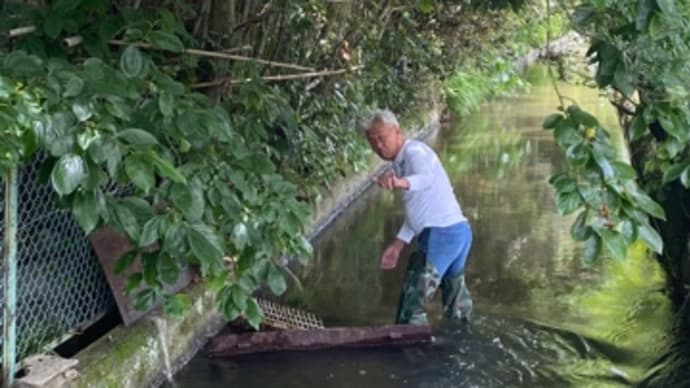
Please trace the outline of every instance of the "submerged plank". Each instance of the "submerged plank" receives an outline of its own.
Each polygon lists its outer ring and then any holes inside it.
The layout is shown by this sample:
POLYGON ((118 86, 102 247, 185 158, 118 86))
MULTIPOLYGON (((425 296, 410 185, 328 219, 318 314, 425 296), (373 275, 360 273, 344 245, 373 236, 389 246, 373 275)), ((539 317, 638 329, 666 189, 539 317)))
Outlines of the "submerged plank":
POLYGON ((220 334, 211 340, 207 349, 208 357, 228 357, 237 355, 272 351, 311 350, 339 347, 350 347, 396 345, 431 342, 431 328, 427 325, 388 325, 377 327, 339 327, 320 329, 298 330, 278 330, 274 331, 220 334))

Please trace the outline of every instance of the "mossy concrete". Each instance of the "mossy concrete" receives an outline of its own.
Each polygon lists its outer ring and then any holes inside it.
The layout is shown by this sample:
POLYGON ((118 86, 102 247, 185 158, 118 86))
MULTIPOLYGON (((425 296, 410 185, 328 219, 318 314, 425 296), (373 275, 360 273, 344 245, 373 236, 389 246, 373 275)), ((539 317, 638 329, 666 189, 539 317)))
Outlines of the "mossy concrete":
POLYGON ((207 290, 205 283, 197 283, 188 287, 184 292, 192 299, 192 308, 179 320, 168 317, 158 309, 128 327, 119 326, 75 356, 80 361, 76 368, 79 373, 77 379, 71 382, 70 387, 111 387, 115 388, 156 386, 161 384, 166 377, 166 362, 159 338, 165 339, 172 373, 183 366, 203 345, 209 337, 214 335, 224 326, 224 320, 216 310, 213 293, 207 290))

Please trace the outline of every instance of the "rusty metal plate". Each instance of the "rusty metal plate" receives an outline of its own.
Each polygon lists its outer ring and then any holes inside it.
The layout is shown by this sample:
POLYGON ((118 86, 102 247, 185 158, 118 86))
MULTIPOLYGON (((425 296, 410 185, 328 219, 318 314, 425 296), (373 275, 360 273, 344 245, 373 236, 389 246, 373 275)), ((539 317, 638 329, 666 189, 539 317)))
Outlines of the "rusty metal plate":
MULTIPOLYGON (((114 297, 124 324, 127 326, 139 319, 152 309, 161 304, 159 299, 148 311, 137 310, 134 306, 134 295, 136 295, 136 291, 129 296, 124 294, 123 289, 130 275, 141 271, 141 263, 138 256, 131 266, 120 274, 115 274, 114 268, 116 262, 119 257, 130 250, 130 245, 128 240, 125 236, 114 229, 109 227, 104 227, 93 232, 89 237, 102 267, 109 285, 114 297)), ((194 272, 189 266, 181 271, 180 275, 176 283, 165 288, 165 290, 170 293, 176 292, 187 286, 192 280, 194 276, 194 272)))

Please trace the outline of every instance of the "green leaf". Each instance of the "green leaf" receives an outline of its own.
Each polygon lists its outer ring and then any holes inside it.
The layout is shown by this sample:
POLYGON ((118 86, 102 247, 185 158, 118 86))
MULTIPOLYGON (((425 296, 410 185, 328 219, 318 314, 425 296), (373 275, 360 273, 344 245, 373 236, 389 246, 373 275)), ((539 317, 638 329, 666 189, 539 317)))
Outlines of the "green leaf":
POLYGON ((159 97, 158 102, 159 109, 163 115, 168 117, 173 115, 173 111, 175 103, 174 98, 171 94, 166 93, 162 92, 159 97))
POLYGON ((111 222, 129 237, 131 241, 139 241, 139 224, 135 216, 127 205, 119 202, 110 200, 108 203, 108 208, 112 213, 111 222))
POLYGON ((643 223, 638 225, 638 230, 639 236, 646 244, 650 249, 658 254, 662 254, 663 250, 663 241, 658 232, 647 223, 643 223))
POLYGON ((141 291, 135 296, 135 300, 134 305, 135 309, 142 311, 146 311, 153 307, 157 298, 157 292, 153 289, 149 288, 141 291))
POLYGON ((64 15, 53 11, 54 12, 49 12, 45 21, 43 28, 44 31, 47 36, 52 39, 56 39, 59 35, 63 28, 65 17, 64 15))
POLYGON ((83 91, 84 85, 84 80, 76 76, 72 76, 66 84, 64 93, 63 97, 75 97, 79 95, 83 91))
POLYGON ((247 307, 244 312, 246 318, 248 322, 255 330, 259 330, 259 326, 263 318, 263 313, 260 307, 257 303, 253 298, 249 298, 248 301, 247 307))
POLYGON ((61 13, 73 10, 77 8, 82 2, 82 0, 57 0, 52 3, 51 10, 53 12, 61 13))
POLYGON ((287 287, 283 274, 279 268, 275 265, 270 267, 268 275, 268 283, 269 287, 273 293, 277 296, 282 295, 285 291, 287 287))
POLYGON ((687 188, 690 188, 690 164, 685 170, 681 176, 680 179, 683 186, 687 188))
POLYGON ((587 210, 583 210, 578 216, 574 222, 571 226, 570 231, 572 238, 576 241, 583 241, 587 239, 591 233, 590 228, 586 224, 588 212, 587 210))
POLYGON ((572 213, 579 208, 582 204, 582 200, 578 192, 570 192, 566 193, 560 193, 557 197, 557 205, 560 215, 567 215, 572 213))
POLYGON ((565 173, 560 173, 550 178, 549 183, 553 185, 555 189, 559 192, 565 193, 570 192, 577 190, 577 185, 576 181, 565 173))
POLYGON ((217 263, 221 261, 224 252, 221 241, 217 234, 211 228, 204 224, 193 224, 187 228, 187 241, 195 257, 203 264, 213 266, 213 263, 217 263))
POLYGON ((583 260, 586 265, 590 265, 598 258, 601 251, 602 244, 601 243, 601 239, 598 234, 592 233, 586 241, 585 245, 584 254, 583 260))
POLYGON ((674 0, 657 0, 657 6, 658 4, 660 10, 667 16, 676 16, 676 9, 674 4, 674 0))
POLYGON ((200 183, 196 179, 190 184, 182 184, 176 183, 170 186, 170 197, 174 205, 181 210, 187 219, 191 221, 198 221, 203 217, 205 205, 203 189, 200 183))
POLYGON ((150 286, 154 286, 157 284, 158 272, 158 254, 149 252, 141 254, 141 259, 143 271, 143 278, 146 283, 150 286))
POLYGON ((553 113, 546 117, 543 122, 542 127, 545 129, 551 129, 555 128, 560 121, 564 119, 564 116, 560 113, 553 113))
POLYGON ((142 78, 148 73, 148 65, 145 57, 141 51, 134 45, 129 45, 123 52, 120 59, 120 69, 127 78, 142 78))
POLYGON ((237 223, 234 227, 232 233, 231 239, 236 248, 241 251, 247 244, 249 240, 248 230, 244 223, 237 223))
POLYGON ((642 114, 637 114, 630 125, 630 137, 631 141, 635 141, 639 139, 643 135, 645 134, 648 128, 645 120, 642 114))
POLYGON ((621 233, 611 230, 600 230, 599 232, 606 246, 616 259, 625 259, 627 254, 627 245, 624 238, 621 233))
POLYGON ((125 170, 127 175, 135 186, 148 194, 155 184, 155 178, 152 165, 141 158, 135 156, 131 156, 125 160, 125 170))
POLYGON ((92 117, 92 111, 88 103, 76 102, 72 105, 72 111, 80 122, 83 122, 87 120, 92 117))
POLYGON ((115 274, 122 274, 124 270, 131 266, 139 253, 135 250, 131 250, 119 257, 116 261, 114 265, 114 270, 115 274))
POLYGON ((154 135, 144 130, 136 128, 130 128, 118 132, 115 136, 125 141, 130 144, 138 146, 153 146, 158 144, 158 141, 154 135))
POLYGON ((143 279, 142 273, 141 275, 140 271, 129 276, 127 281, 122 290, 125 295, 131 295, 134 291, 138 289, 143 279))
POLYGON ((37 55, 28 55, 26 52, 19 50, 11 52, 4 57, 4 67, 8 70, 19 74, 30 75, 35 74, 42 71, 43 62, 37 55))
POLYGON ((57 162, 54 167, 51 174, 51 180, 54 190, 61 196, 71 194, 87 176, 87 168, 85 162, 79 155, 73 154, 65 154, 57 162))
POLYGON ((179 266, 172 257, 166 254, 161 254, 158 258, 158 272, 161 280, 167 284, 174 284, 177 280, 179 276, 180 270, 179 266))
POLYGON ((240 310, 245 310, 247 306, 247 301, 249 297, 242 289, 240 286, 235 285, 230 288, 230 291, 233 304, 240 310))
POLYGON ((77 221, 87 235, 91 233, 96 226, 100 218, 97 204, 96 193, 92 191, 81 191, 75 196, 72 203, 72 212, 77 221))
POLYGON ((163 219, 159 216, 155 216, 147 221, 144 225, 142 231, 139 241, 139 247, 145 247, 150 245, 154 243, 158 240, 159 236, 159 229, 163 219))
POLYGON ((687 168, 690 168, 690 162, 681 162, 683 163, 678 163, 666 169, 663 174, 663 183, 666 184, 675 180, 681 177, 681 176, 687 168))
POLYGON ((154 31, 149 34, 149 40, 153 47, 160 49, 167 50, 175 52, 180 53, 184 51, 184 45, 178 37, 173 34, 162 31, 154 31))
POLYGON ((633 180, 637 178, 637 174, 635 170, 629 165, 620 161, 613 161, 611 164, 615 171, 618 177, 624 180, 633 180))
POLYGON ((157 154, 153 152, 151 152, 146 155, 157 169, 161 176, 165 177, 176 183, 186 184, 187 181, 184 175, 169 162, 161 157, 157 154))
POLYGON ((163 308, 165 313, 170 316, 176 319, 182 318, 185 311, 187 311, 191 305, 191 301, 188 295, 181 293, 173 295, 165 295, 163 299, 163 308))
POLYGON ((562 120, 557 123, 554 132, 554 137, 556 141, 562 148, 566 149, 570 146, 577 143, 583 141, 578 132, 570 120, 562 120))
POLYGON ((595 127, 599 125, 598 121, 595 117, 579 108, 577 105, 572 105, 567 108, 567 113, 569 113, 572 119, 577 123, 582 125, 586 127, 595 127))
POLYGON ((636 191, 632 193, 633 199, 634 199, 637 206, 642 210, 654 217, 662 220, 666 220, 665 213, 663 207, 653 200, 650 197, 643 193, 636 191))
POLYGON ((636 13, 635 26, 638 31, 642 31, 647 28, 652 13, 654 8, 654 0, 638 0, 637 4, 636 13))

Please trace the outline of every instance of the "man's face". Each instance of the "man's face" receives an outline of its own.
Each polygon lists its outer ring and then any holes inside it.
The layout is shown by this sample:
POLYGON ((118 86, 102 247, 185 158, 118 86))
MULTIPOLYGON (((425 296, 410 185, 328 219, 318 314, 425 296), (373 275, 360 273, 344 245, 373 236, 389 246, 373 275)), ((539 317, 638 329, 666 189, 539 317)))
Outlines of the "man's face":
POLYGON ((374 122, 367 132, 367 138, 373 150, 384 160, 393 160, 397 154, 400 146, 400 130, 398 126, 382 123, 384 122, 374 122))

